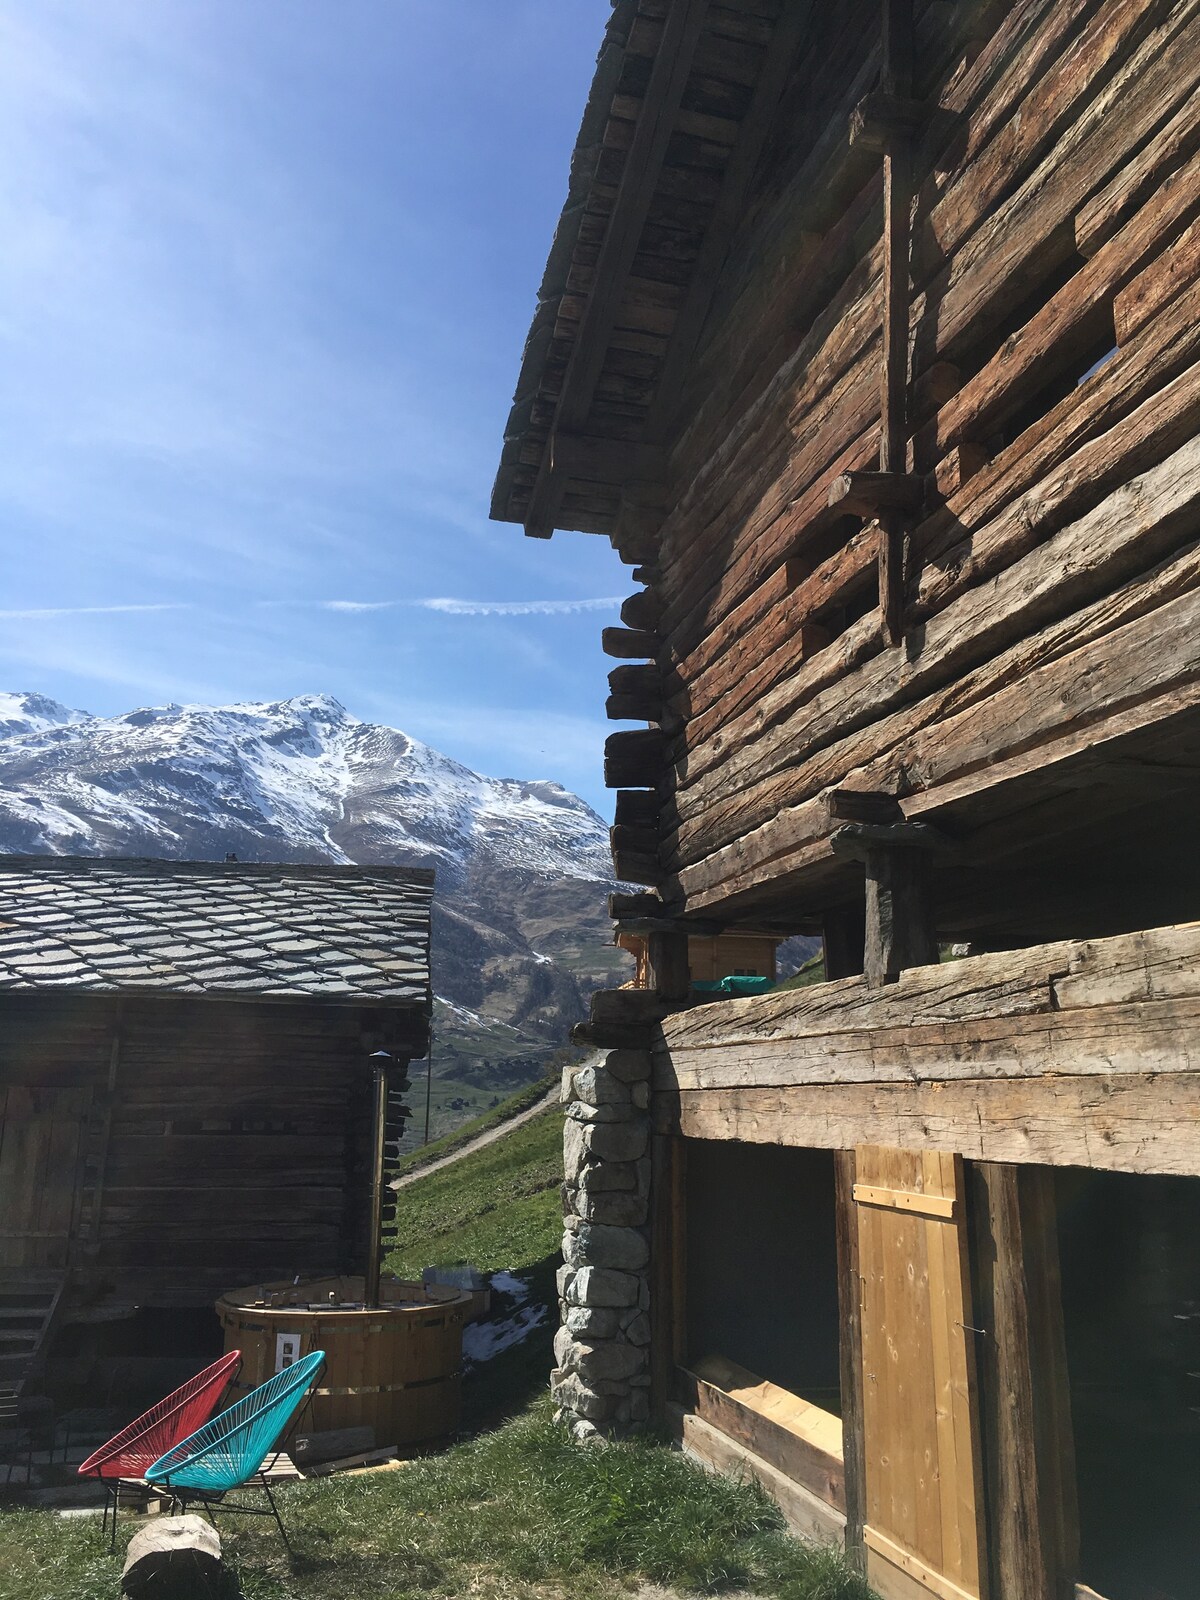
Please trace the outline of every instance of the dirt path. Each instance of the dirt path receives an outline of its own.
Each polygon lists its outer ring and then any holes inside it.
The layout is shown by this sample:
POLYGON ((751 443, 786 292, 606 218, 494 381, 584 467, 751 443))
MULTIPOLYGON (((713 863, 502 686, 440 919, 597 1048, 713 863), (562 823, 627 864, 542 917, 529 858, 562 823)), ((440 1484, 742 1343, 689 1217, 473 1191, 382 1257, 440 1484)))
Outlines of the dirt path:
POLYGON ((392 1186, 397 1191, 486 1147, 531 1120, 559 1098, 559 1088, 557 1084, 549 1088, 544 1096, 513 1117, 482 1133, 452 1152, 399 1178, 392 1186))

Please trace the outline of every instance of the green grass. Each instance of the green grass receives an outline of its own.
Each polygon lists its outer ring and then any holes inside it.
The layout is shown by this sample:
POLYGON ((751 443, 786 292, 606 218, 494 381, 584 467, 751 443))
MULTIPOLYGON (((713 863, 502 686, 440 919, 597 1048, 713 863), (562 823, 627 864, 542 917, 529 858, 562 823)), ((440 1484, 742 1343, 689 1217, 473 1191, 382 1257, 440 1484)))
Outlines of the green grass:
MULTIPOLYGON (((674 1452, 647 1440, 597 1450, 577 1447, 553 1422, 543 1401, 532 1412, 491 1433, 390 1473, 282 1486, 278 1496, 295 1552, 290 1560, 271 1524, 253 1519, 221 1519, 225 1558, 238 1574, 246 1600, 370 1600, 427 1595, 537 1600, 570 1594, 576 1600, 615 1600, 643 1579, 703 1594, 741 1588, 787 1600, 864 1600, 867 1592, 832 1553, 810 1549, 784 1536, 779 1514, 757 1488, 703 1473, 674 1452)), ((117 1594, 121 1557, 108 1558, 96 1521, 60 1519, 44 1512, 0 1512, 0 1600, 110 1600, 117 1594)))
POLYGON ((452 1132, 404 1154, 396 1166, 397 1173, 413 1172, 444 1156, 452 1153, 479 1135, 507 1121, 532 1105, 546 1094, 554 1081, 549 1077, 540 1077, 506 1098, 501 1103, 458 1127, 452 1132))
POLYGON ((562 1230, 559 1191, 562 1173, 562 1109, 555 1105, 496 1142, 398 1192, 397 1240, 387 1264, 398 1276, 414 1276, 426 1265, 448 1265, 467 1262, 484 1270, 521 1270, 546 1260, 558 1251, 562 1230))

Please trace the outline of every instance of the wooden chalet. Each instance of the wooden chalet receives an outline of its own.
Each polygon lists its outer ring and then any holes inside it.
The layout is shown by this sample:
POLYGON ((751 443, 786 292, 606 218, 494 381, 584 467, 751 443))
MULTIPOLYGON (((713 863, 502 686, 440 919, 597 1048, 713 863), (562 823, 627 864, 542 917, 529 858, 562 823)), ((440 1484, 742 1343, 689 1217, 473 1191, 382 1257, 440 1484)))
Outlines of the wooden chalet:
POLYGON ((605 636, 615 731, 605 749, 616 873, 647 892, 613 897, 618 931, 647 940, 653 989, 599 994, 580 1036, 614 1055, 574 1088, 558 1397, 581 1432, 640 1417, 637 1326, 616 1277, 644 1272, 653 1404, 699 1455, 758 1474, 800 1525, 842 1536, 886 1600, 1038 1600, 1097 1592, 1111 1600, 1178 1600, 1200 1593, 1200 631, 1200 4, 1192 0, 615 0, 505 437, 492 514, 541 539, 562 528, 607 536, 639 585, 605 636), (692 1003, 687 939, 748 931, 824 935, 825 983, 704 1006, 692 1003), (637 1138, 604 1134, 601 1102, 636 1077, 638 1052, 648 1053, 653 1180, 648 1263, 595 1224, 600 1195, 641 1185, 637 1138))
POLYGON ((433 872, 398 868, 3 857, 0 864, 0 1400, 11 1403, 33 1374, 57 1326, 152 1307, 211 1305, 222 1291, 247 1283, 363 1270, 371 1213, 375 1066, 386 1060, 393 1093, 403 1091, 407 1061, 427 1054, 431 1008, 429 941, 433 872))

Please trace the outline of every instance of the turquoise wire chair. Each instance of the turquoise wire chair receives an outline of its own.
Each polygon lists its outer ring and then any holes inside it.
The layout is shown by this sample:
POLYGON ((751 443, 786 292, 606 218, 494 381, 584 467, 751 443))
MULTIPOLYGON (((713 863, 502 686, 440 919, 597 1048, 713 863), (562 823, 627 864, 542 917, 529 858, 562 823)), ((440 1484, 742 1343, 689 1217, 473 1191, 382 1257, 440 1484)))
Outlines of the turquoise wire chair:
POLYGON ((274 1516, 286 1546, 287 1537, 266 1476, 262 1474, 263 1465, 299 1411, 325 1360, 324 1351, 309 1354, 245 1396, 153 1462, 144 1472, 145 1482, 162 1486, 184 1511, 189 1502, 201 1502, 215 1524, 213 1505, 221 1505, 223 1510, 274 1516), (231 1490, 249 1485, 256 1477, 268 1500, 270 1513, 259 1507, 224 1503, 224 1496, 231 1490))

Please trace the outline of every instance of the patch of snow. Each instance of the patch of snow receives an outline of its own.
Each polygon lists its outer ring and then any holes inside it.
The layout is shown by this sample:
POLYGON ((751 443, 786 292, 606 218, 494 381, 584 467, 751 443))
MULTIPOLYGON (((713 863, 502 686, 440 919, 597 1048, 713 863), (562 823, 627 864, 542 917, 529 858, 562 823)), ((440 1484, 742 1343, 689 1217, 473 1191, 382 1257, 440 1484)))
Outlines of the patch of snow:
POLYGON ((524 1280, 506 1271, 501 1271, 492 1274, 490 1278, 490 1288, 507 1295, 517 1304, 521 1304, 529 1298, 529 1287, 524 1280))
POLYGON ((540 1304, 525 1307, 513 1317, 493 1322, 479 1322, 466 1326, 463 1335, 463 1353, 465 1361, 473 1367, 493 1359, 504 1351, 524 1342, 528 1335, 547 1320, 548 1306, 540 1304))

